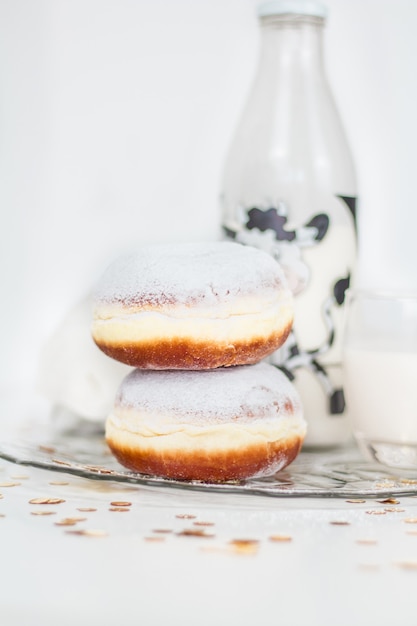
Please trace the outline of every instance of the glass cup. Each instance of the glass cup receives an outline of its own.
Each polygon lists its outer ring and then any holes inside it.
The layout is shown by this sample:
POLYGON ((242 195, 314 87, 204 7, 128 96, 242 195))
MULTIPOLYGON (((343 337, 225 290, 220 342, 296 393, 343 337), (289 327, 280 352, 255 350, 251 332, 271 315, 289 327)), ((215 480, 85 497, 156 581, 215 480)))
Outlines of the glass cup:
POLYGON ((347 295, 343 351, 344 380, 346 401, 351 418, 354 435, 361 450, 369 457, 391 467, 417 467, 417 294, 400 294, 368 290, 351 290, 347 295))

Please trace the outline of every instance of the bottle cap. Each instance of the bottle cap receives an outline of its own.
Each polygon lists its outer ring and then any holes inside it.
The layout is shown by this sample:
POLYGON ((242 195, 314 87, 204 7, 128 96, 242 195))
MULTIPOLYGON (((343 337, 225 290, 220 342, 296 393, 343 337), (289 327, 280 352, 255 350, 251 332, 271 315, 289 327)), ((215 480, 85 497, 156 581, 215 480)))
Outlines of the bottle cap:
POLYGON ((275 15, 289 14, 304 15, 312 16, 322 18, 326 18, 328 13, 326 6, 321 3, 314 0, 268 0, 268 1, 260 3, 258 7, 258 16, 263 17, 275 15))

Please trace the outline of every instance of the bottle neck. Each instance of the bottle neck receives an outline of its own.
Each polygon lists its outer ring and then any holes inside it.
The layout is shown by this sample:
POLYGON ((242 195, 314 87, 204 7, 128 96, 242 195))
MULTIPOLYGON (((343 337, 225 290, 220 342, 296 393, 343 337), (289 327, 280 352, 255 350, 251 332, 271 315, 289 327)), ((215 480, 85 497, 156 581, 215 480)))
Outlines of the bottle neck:
POLYGON ((261 44, 260 67, 272 69, 292 70, 322 73, 323 65, 322 35, 324 26, 324 19, 315 17, 294 15, 277 15, 261 18, 260 22, 261 28, 261 44))

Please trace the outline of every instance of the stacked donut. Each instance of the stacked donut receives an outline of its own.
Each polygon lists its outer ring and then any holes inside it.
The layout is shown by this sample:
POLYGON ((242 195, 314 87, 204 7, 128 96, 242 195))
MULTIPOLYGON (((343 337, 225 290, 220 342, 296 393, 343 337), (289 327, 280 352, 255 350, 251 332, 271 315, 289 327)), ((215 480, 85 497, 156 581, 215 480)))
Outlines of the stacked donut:
POLYGON ((116 458, 127 467, 138 472, 172 479, 217 482, 269 475, 288 465, 298 454, 305 435, 305 427, 300 400, 293 386, 278 369, 261 361, 282 345, 291 329, 293 318, 292 298, 279 265, 267 254, 257 249, 230 242, 149 246, 115 261, 103 275, 95 290, 92 335, 98 347, 110 357, 136 368, 123 381, 118 391, 113 410, 106 422, 106 439, 116 458))

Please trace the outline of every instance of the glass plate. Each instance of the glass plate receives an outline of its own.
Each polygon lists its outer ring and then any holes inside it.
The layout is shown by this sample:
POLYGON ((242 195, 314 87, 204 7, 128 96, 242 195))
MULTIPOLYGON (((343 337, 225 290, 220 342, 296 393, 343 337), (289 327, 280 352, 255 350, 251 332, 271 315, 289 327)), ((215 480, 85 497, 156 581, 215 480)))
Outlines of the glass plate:
POLYGON ((365 460, 355 448, 316 452, 301 452, 297 459, 287 468, 268 478, 218 484, 210 484, 198 482, 183 482, 134 473, 124 468, 113 458, 104 440, 103 432, 81 422, 72 428, 58 429, 34 424, 22 431, 12 433, 0 440, 0 457, 11 462, 75 475, 101 481, 112 481, 164 488, 171 488, 222 493, 233 493, 279 497, 339 497, 348 498, 417 495, 417 468, 412 470, 394 470, 365 460))

